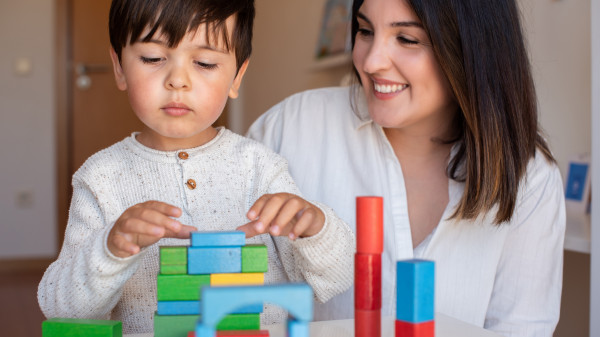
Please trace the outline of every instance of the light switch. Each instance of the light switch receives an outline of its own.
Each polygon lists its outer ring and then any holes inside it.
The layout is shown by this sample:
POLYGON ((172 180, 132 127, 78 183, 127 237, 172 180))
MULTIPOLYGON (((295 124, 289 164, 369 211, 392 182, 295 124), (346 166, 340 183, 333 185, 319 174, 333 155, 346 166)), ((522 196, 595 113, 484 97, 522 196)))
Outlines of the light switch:
POLYGON ((32 71, 32 63, 30 59, 25 57, 20 57, 14 60, 14 73, 20 76, 28 76, 32 71))

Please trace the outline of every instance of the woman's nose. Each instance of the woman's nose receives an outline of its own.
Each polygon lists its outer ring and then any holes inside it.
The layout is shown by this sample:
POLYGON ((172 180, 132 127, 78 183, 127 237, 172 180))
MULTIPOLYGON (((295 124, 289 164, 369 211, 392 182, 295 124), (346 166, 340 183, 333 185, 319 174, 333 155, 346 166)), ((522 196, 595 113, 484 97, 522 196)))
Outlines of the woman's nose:
POLYGON ((374 39, 367 50, 364 61, 364 71, 368 73, 376 73, 389 68, 391 64, 390 53, 387 45, 385 40, 381 39, 374 38, 374 39))

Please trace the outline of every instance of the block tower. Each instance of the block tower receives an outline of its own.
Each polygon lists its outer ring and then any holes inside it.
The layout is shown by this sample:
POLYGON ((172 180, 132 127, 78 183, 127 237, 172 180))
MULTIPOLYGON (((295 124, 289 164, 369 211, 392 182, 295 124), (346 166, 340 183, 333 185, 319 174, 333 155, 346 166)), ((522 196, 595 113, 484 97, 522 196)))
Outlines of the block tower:
POLYGON ((356 204, 357 252, 355 256, 355 337, 381 337, 381 258, 383 250, 383 199, 379 197, 370 197, 357 197, 356 204))
MULTIPOLYGON (((268 253, 265 245, 245 245, 245 232, 234 231, 230 232, 191 232, 191 246, 160 246, 160 270, 157 276, 157 311, 154 317, 154 337, 184 337, 194 330, 201 313, 201 290, 203 286, 248 285, 264 285, 264 274, 268 269, 268 253)), ((261 304, 243 307, 224 317, 218 325, 216 330, 260 330, 260 314, 263 308, 261 304)))
POLYGON ((395 329, 395 337, 434 337, 435 332, 434 317, 434 261, 413 259, 411 260, 397 261, 397 297, 395 329))

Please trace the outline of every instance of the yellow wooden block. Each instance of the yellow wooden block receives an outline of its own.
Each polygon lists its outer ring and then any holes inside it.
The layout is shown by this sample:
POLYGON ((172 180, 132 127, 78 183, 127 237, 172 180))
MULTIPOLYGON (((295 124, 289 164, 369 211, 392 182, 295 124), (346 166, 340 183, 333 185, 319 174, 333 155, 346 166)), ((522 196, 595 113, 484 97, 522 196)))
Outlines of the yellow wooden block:
POLYGON ((210 282, 211 286, 216 286, 223 285, 221 286, 240 285, 264 285, 264 273, 224 273, 220 274, 210 274, 210 282))

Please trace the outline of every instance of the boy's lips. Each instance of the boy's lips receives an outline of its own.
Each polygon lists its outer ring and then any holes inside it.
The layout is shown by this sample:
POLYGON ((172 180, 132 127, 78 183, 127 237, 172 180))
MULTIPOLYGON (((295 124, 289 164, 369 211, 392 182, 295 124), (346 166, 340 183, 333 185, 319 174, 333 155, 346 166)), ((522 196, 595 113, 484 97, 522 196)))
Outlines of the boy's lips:
POLYGON ((192 110, 186 105, 182 103, 170 103, 160 108, 164 111, 169 115, 174 116, 180 116, 186 114, 192 110))

